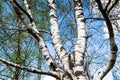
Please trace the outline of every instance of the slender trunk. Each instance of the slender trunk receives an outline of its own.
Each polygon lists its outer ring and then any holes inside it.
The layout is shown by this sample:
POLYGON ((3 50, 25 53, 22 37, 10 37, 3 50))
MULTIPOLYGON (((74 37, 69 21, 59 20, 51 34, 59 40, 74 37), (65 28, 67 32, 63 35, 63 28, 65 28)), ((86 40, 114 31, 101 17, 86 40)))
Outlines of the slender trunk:
POLYGON ((85 80, 86 78, 85 72, 84 69, 84 58, 86 47, 86 41, 87 35, 85 26, 83 12, 81 0, 74 0, 75 9, 74 7, 75 12, 75 16, 77 24, 77 28, 78 32, 77 37, 77 41, 74 49, 75 59, 75 64, 73 68, 74 72, 75 76, 76 74, 77 80, 85 80))
POLYGON ((54 2, 54 0, 48 0, 49 9, 50 23, 51 27, 51 31, 53 43, 54 46, 59 58, 64 66, 64 67, 67 71, 68 67, 69 63, 68 65, 68 59, 66 50, 65 50, 63 45, 62 44, 61 37, 60 36, 59 27, 57 21, 56 11, 54 10, 56 10, 54 2))
MULTIPOLYGON (((70 69, 70 65, 72 65, 68 62, 70 62, 68 53, 66 51, 62 43, 62 41, 60 35, 58 23, 57 20, 58 22, 56 12, 56 8, 54 2, 54 0, 48 0, 49 10, 50 21, 51 31, 52 36, 53 44, 55 48, 57 55, 63 66, 62 70, 63 72, 64 73, 60 72, 61 76, 61 80, 73 80, 73 76, 75 75, 72 75, 72 69, 70 69)), ((59 68, 58 69, 59 71, 59 68)))

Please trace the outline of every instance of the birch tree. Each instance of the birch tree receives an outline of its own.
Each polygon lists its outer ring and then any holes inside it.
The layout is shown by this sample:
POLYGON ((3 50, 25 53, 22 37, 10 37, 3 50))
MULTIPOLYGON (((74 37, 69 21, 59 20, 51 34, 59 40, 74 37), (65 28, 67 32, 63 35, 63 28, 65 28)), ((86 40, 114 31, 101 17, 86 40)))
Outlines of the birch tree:
POLYGON ((45 59, 49 69, 48 71, 44 71, 36 68, 31 67, 27 67, 23 65, 17 64, 4 59, 0 58, 0 61, 3 63, 22 70, 38 74, 48 75, 56 78, 56 80, 93 80, 93 75, 95 78, 95 80, 102 80, 111 70, 113 68, 116 61, 118 48, 116 42, 115 43, 115 38, 113 26, 112 21, 111 23, 110 13, 114 8, 115 6, 119 6, 117 3, 120 1, 118 0, 114 0, 116 1, 108 0, 104 5, 104 1, 102 0, 92 0, 88 2, 93 5, 92 6, 93 9, 97 8, 100 16, 97 18, 92 17, 88 18, 85 18, 85 12, 83 8, 84 4, 84 1, 80 0, 68 0, 69 5, 72 1, 72 3, 70 6, 72 10, 74 13, 74 15, 76 30, 75 44, 72 46, 74 46, 70 51, 72 52, 68 52, 65 47, 65 46, 61 37, 62 36, 61 33, 58 20, 57 9, 56 5, 55 0, 50 0, 46 1, 47 4, 49 8, 49 15, 50 31, 38 30, 38 26, 37 26, 35 21, 29 4, 27 1, 28 0, 23 0, 24 6, 24 7, 21 6, 17 0, 8 0, 11 6, 18 18, 22 23, 24 31, 33 38, 39 46, 45 59), (90 51, 88 49, 88 39, 92 36, 88 35, 90 34, 89 28, 86 27, 86 20, 104 20, 105 23, 108 31, 109 39, 109 47, 110 45, 108 61, 106 64, 98 74, 95 74, 98 76, 94 76, 93 72, 91 71, 89 66, 90 66, 91 63, 90 58, 92 59, 92 56, 89 56, 90 55, 90 51), (54 57, 50 54, 49 45, 48 47, 44 38, 41 34, 41 32, 44 32, 50 35, 50 37, 52 40, 52 44, 54 48, 55 53, 55 57, 54 57))

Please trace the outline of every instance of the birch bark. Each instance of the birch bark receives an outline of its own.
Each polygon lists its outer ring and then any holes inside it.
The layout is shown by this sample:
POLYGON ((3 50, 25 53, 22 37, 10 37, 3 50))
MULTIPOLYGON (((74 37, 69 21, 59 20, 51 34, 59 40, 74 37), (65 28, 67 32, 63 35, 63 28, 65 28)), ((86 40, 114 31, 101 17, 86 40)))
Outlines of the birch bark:
POLYGON ((32 19, 30 22, 31 22, 31 27, 38 33, 39 33, 38 28, 37 30, 36 25, 33 19, 32 13, 31 12, 30 7, 27 1, 28 0, 23 0, 24 4, 26 8, 26 10, 32 19))
POLYGON ((31 27, 28 26, 27 22, 22 15, 22 14, 19 9, 21 9, 19 5, 18 7, 18 2, 17 4, 16 0, 10 0, 10 2, 14 9, 16 13, 20 19, 23 23, 25 27, 28 32, 29 33, 34 37, 40 46, 43 54, 46 60, 49 67, 51 68, 52 66, 52 69, 54 65, 50 65, 53 64, 53 61, 51 57, 48 49, 43 39, 39 34, 39 32, 36 27, 35 22, 34 23, 33 18, 30 10, 29 9, 29 5, 28 5, 26 0, 24 0, 25 2, 24 1, 26 9, 28 14, 32 20, 30 20, 31 24, 31 27))
POLYGON ((56 10, 54 2, 54 0, 48 0, 49 9, 50 23, 51 27, 51 31, 53 43, 54 46, 59 58, 60 58, 61 61, 64 66, 65 71, 66 70, 69 70, 68 64, 69 66, 68 61, 68 57, 67 53, 62 44, 62 42, 60 38, 60 34, 58 25, 57 20, 56 11, 54 10, 56 10))
POLYGON ((84 18, 83 13, 81 0, 74 0, 74 5, 75 5, 74 9, 75 11, 75 15, 77 26, 78 33, 77 36, 77 41, 74 49, 75 57, 75 64, 73 69, 74 71, 75 76, 76 74, 77 80, 85 80, 86 79, 84 69, 84 56, 86 48, 86 41, 87 35, 85 27, 84 18))
POLYGON ((46 45, 42 37, 39 36, 38 33, 39 35, 39 32, 33 19, 33 18, 30 8, 29 3, 28 5, 27 0, 23 0, 27 11, 31 18, 32 18, 31 22, 31 26, 34 31, 35 31, 36 35, 38 35, 39 38, 41 40, 38 41, 37 39, 38 43, 41 47, 42 52, 46 60, 48 65, 49 65, 50 69, 54 70, 56 69, 52 69, 56 67, 56 66, 52 64, 54 64, 51 56, 50 55, 49 50, 48 50, 46 45))

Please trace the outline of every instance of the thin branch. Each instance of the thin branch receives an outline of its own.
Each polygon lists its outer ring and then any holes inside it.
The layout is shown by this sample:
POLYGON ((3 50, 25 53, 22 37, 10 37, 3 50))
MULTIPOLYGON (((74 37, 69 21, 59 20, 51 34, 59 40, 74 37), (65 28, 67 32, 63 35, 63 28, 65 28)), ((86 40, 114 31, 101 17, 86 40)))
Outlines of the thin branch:
POLYGON ((2 27, 0 26, 1 29, 5 29, 12 30, 23 31, 27 31, 23 29, 12 28, 2 27))
MULTIPOLYGON (((26 32, 26 30, 24 29, 12 28, 2 27, 0 26, 1 29, 5 29, 12 30, 21 31, 26 32)), ((37 30, 40 32, 46 33, 51 35, 52 34, 48 31, 44 30, 37 30)))
POLYGON ((107 13, 103 8, 102 4, 100 0, 96 0, 96 1, 101 12, 104 18, 109 32, 110 38, 113 37, 114 37, 114 35, 112 25, 107 13))
POLYGON ((113 27, 111 22, 108 16, 108 14, 103 8, 102 4, 100 0, 96 0, 96 1, 101 12, 105 20, 108 30, 110 41, 110 51, 111 49, 110 54, 110 58, 108 63, 103 70, 103 71, 100 72, 97 77, 96 80, 102 80, 105 75, 112 69, 114 65, 116 60, 117 54, 116 54, 118 50, 118 48, 115 42, 114 36, 113 27))
POLYGON ((52 71, 45 71, 39 70, 35 68, 22 66, 23 65, 16 64, 12 62, 5 60, 1 58, 0 57, 0 61, 5 64, 9 65, 13 67, 18 68, 22 70, 23 70, 34 73, 47 75, 52 76, 58 79, 59 79, 59 76, 56 72, 52 71))
POLYGON ((0 73, 0 75, 5 77, 10 78, 12 79, 13 78, 8 75, 0 73))
POLYGON ((11 38, 17 31, 15 31, 15 32, 8 36, 7 37, 5 40, 0 41, 0 43, 3 43, 11 38))
POLYGON ((92 79, 92 76, 89 69, 90 62, 89 61, 89 56, 87 51, 86 49, 85 55, 86 61, 85 68, 87 75, 89 79, 90 80, 92 79))
POLYGON ((120 0, 116 0, 113 4, 108 10, 108 14, 118 2, 120 0))
MULTIPOLYGON (((88 17, 84 19, 86 20, 85 21, 89 19, 100 20, 106 20, 103 18, 96 18, 92 17, 88 17)), ((120 17, 116 18, 110 18, 110 20, 120 20, 120 17)))
POLYGON ((21 7, 17 2, 16 0, 13 0, 17 7, 24 13, 29 17, 31 23, 33 21, 33 17, 32 19, 28 12, 21 7))
POLYGON ((14 2, 12 1, 14 0, 9 0, 9 1, 11 4, 16 14, 23 24, 24 24, 25 28, 28 28, 29 27, 27 23, 27 22, 23 16, 21 12, 14 2))
POLYGON ((111 0, 108 0, 108 3, 105 8, 105 11, 107 11, 107 9, 111 2, 111 0))
POLYGON ((44 30, 39 30, 38 28, 39 33, 40 32, 46 33, 51 35, 51 32, 44 30))
MULTIPOLYGON (((33 22, 29 21, 31 22, 31 26, 29 28, 29 25, 27 23, 26 19, 25 19, 20 11, 21 8, 17 5, 16 4, 13 0, 10 0, 10 2, 14 9, 20 20, 21 20, 25 27, 28 33, 35 38, 35 39, 40 46, 44 56, 47 62, 48 66, 54 70, 53 68, 56 66, 52 64, 54 64, 53 61, 53 60, 46 45, 43 39, 40 35, 38 29, 37 30, 36 25, 34 21, 34 20, 31 21, 33 22)), ((27 4, 28 6, 27 2, 25 5, 26 9, 27 9, 27 12, 32 19, 33 19, 33 18, 30 10, 29 7, 26 6, 27 4)))

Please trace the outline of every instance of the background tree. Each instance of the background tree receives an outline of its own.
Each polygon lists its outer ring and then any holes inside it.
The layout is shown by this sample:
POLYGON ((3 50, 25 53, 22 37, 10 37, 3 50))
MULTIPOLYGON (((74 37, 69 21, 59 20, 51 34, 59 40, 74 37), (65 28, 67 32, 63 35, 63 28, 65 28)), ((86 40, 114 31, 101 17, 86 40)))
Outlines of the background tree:
MULTIPOLYGON (((42 61, 42 55, 40 55, 38 54, 41 54, 41 50, 40 52, 39 47, 35 42, 33 38, 32 38, 27 34, 26 34, 24 29, 23 28, 23 24, 22 26, 21 22, 14 13, 13 9, 11 9, 10 4, 6 1, 1 1, 0 6, 1 4, 0 10, 1 8, 1 12, 0 27, 1 28, 0 31, 1 39, 0 43, 1 51, 1 57, 6 59, 17 64, 24 65, 24 66, 39 67, 40 70, 41 59, 42 61), (39 55, 39 56, 40 57, 36 56, 37 55, 39 55), (38 62, 38 64, 35 63, 38 62)), ((33 74, 23 71, 20 70, 20 69, 12 67, 8 65, 1 65, 1 70, 0 75, 1 73, 1 79, 21 80, 22 79, 30 79, 33 74)), ((39 28, 40 29, 46 29, 47 21, 45 24, 45 20, 48 19, 47 11, 46 10, 45 12, 46 8, 44 8, 40 10, 44 12, 38 12, 38 10, 36 10, 36 12, 34 8, 35 16, 37 21, 36 20, 36 24, 41 26, 39 28), (39 13, 39 15, 44 15, 44 19, 43 17, 40 18, 36 17, 39 13), (40 22, 38 24, 37 20, 38 21, 40 22), (43 24, 41 25, 40 24, 43 24)), ((42 5, 44 5, 43 1, 42 3, 41 1, 42 5)), ((35 75, 36 77, 37 80, 37 75, 35 75)), ((20 3, 23 5, 25 4, 20 3)), ((38 79, 40 76, 39 74, 38 79)), ((38 1, 34 2, 37 3, 37 2, 38 1)), ((39 78, 38 80, 40 80, 39 78)), ((32 4, 31 5, 32 7, 32 4)))

